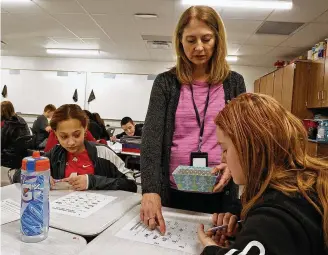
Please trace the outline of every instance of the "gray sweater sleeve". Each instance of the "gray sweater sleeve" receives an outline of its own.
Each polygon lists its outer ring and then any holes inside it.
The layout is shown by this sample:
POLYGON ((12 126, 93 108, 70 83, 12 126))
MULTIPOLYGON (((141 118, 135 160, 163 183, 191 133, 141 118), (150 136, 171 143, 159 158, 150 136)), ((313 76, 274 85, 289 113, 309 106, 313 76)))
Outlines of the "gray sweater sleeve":
POLYGON ((162 171, 161 160, 163 152, 163 148, 162 148, 165 124, 167 102, 164 89, 166 80, 162 74, 159 74, 155 80, 152 89, 150 97, 148 109, 143 129, 141 151, 141 169, 142 189, 143 193, 156 193, 160 194, 162 178, 162 171))

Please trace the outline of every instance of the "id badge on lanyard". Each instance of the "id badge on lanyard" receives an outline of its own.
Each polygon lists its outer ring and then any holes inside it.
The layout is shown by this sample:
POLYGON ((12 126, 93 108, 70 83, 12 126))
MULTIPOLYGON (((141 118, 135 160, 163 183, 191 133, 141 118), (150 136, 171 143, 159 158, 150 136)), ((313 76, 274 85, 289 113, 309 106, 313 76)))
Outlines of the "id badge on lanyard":
POLYGON ((204 110, 204 117, 202 123, 201 122, 199 113, 196 105, 194 100, 193 89, 191 84, 191 88, 192 100, 196 116, 197 123, 200 129, 198 144, 198 151, 196 152, 191 152, 190 157, 190 165, 196 167, 208 167, 208 153, 206 152, 202 152, 201 149, 203 141, 203 137, 205 121, 206 114, 209 103, 210 87, 209 85, 209 87, 204 110))

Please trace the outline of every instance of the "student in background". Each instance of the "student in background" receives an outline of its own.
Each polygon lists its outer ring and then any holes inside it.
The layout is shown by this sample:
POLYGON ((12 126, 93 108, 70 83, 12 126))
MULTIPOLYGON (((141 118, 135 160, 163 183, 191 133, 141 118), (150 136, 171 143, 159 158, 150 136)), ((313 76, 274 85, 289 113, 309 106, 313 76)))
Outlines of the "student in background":
POLYGON ((13 104, 9 101, 2 101, 1 104, 1 165, 6 165, 7 159, 7 154, 15 152, 13 147, 14 143, 18 138, 23 136, 30 135, 30 132, 27 124, 23 118, 17 115, 16 115, 13 104))
POLYGON ((101 134, 101 139, 103 139, 107 141, 109 140, 109 134, 107 133, 104 121, 100 116, 99 113, 93 113, 93 118, 100 127, 102 131, 101 134))
POLYGON ((102 130, 99 124, 95 121, 94 117, 91 112, 87 110, 83 110, 87 116, 89 120, 88 129, 91 133, 93 137, 97 140, 100 140, 102 135, 102 130))
POLYGON ((51 169, 51 174, 54 179, 60 179, 65 182, 69 182, 75 190, 101 189, 110 190, 122 190, 136 192, 137 188, 132 171, 126 168, 124 163, 110 148, 105 145, 87 141, 84 139, 88 124, 88 118, 81 108, 77 105, 73 104, 67 104, 58 108, 54 114, 50 124, 56 135, 60 144, 56 146, 49 152, 45 155, 50 159, 51 169), (70 177, 71 173, 77 173, 77 177, 70 177))
POLYGON ((126 135, 129 136, 142 136, 143 124, 135 124, 131 118, 129 117, 124 117, 121 121, 121 127, 125 131, 115 136, 111 137, 111 141, 116 141, 116 140, 121 138, 126 135))
POLYGON ((33 124, 32 130, 34 135, 36 136, 35 141, 36 148, 44 148, 46 144, 46 139, 48 138, 51 128, 49 124, 49 122, 51 119, 56 109, 55 105, 49 104, 45 106, 43 114, 36 119, 33 124))
POLYGON ((232 175, 233 181, 239 185, 244 185, 244 190, 242 196, 242 218, 244 222, 240 232, 236 236, 235 242, 230 246, 226 240, 226 236, 232 236, 238 232, 236 221, 237 217, 230 214, 222 215, 214 215, 214 225, 228 225, 228 230, 218 231, 216 236, 213 232, 204 233, 204 226, 200 226, 198 232, 199 238, 205 247, 203 254, 241 254, 256 255, 260 254, 281 255, 309 255, 328 254, 328 235, 328 162, 309 155, 307 133, 300 120, 285 109, 276 100, 269 96, 249 93, 240 96, 230 102, 218 115, 216 119, 218 141, 226 155, 227 163, 232 175))

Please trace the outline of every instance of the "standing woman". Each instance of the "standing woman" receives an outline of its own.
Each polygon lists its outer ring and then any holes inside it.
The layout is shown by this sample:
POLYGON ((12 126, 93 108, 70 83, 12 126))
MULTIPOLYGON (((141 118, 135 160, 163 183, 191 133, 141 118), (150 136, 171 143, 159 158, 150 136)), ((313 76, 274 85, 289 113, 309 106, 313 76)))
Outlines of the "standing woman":
POLYGON ((221 148, 216 141, 216 127, 214 123, 215 116, 220 112, 231 99, 246 91, 243 77, 239 74, 230 70, 226 60, 227 50, 225 29, 221 19, 214 9, 206 6, 193 6, 186 10, 182 15, 177 26, 175 34, 175 43, 177 58, 176 66, 171 70, 158 75, 153 86, 143 132, 141 155, 141 172, 143 196, 140 214, 141 220, 153 229, 158 224, 162 233, 165 232, 165 224, 161 210, 162 205, 177 208, 210 213, 215 212, 233 212, 239 215, 240 209, 237 197, 238 189, 230 180, 232 175, 224 162, 221 148), (208 153, 208 166, 214 167, 214 171, 222 171, 223 175, 219 182, 214 188, 215 193, 207 194, 184 192, 178 191, 172 175, 176 167, 180 165, 190 165, 190 153, 199 151, 208 153))

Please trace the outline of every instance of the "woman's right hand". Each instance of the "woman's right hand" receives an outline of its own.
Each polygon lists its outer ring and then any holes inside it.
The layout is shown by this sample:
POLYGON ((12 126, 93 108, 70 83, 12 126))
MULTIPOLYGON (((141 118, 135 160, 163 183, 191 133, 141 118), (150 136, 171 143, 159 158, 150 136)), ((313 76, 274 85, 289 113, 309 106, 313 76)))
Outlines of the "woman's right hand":
POLYGON ((226 240, 226 236, 227 237, 235 236, 238 231, 238 220, 237 216, 230 213, 222 213, 218 214, 217 213, 213 214, 212 219, 213 225, 218 226, 226 225, 229 227, 216 231, 215 235, 214 240, 219 246, 224 247, 228 247, 230 243, 226 240))
POLYGON ((166 231, 166 228, 164 219, 162 213, 161 197, 156 193, 147 193, 143 195, 141 205, 140 213, 140 217, 141 221, 143 221, 145 225, 149 226, 150 229, 154 230, 157 224, 159 227, 160 232, 164 235, 166 231))

